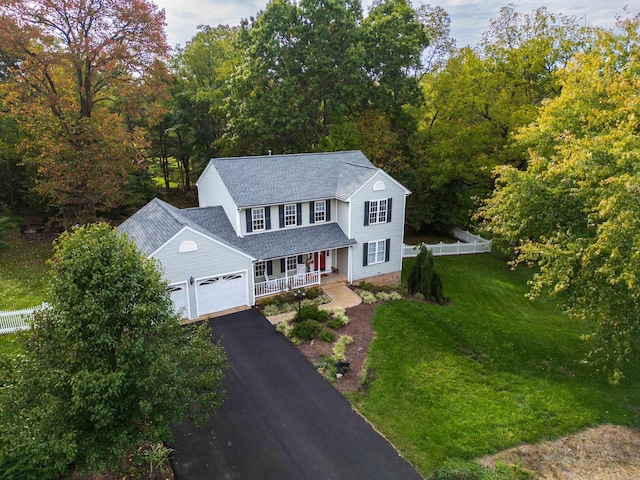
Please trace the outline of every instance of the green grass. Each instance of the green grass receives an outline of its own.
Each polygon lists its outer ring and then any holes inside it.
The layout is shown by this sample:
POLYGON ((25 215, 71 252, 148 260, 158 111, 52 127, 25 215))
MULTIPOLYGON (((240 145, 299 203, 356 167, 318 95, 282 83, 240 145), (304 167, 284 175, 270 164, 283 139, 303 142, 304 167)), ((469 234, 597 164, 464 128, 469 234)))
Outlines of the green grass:
POLYGON ((0 249, 0 310, 12 310, 37 306, 45 299, 43 293, 48 269, 46 261, 52 255, 52 247, 51 240, 30 239, 22 238, 18 231, 13 231, 3 239, 7 242, 7 248, 0 249))
POLYGON ((20 353, 22 349, 18 344, 16 340, 18 334, 5 334, 0 336, 0 357, 5 356, 9 356, 13 357, 20 353))
MULTIPOLYGON (((378 307, 372 321, 376 332, 367 363, 371 378, 369 390, 349 397, 357 407, 395 446, 425 476, 453 459, 469 460, 525 442, 530 443, 567 434, 595 424, 609 423, 636 426, 639 420, 640 378, 630 378, 623 386, 611 387, 604 377, 580 362, 587 348, 580 338, 586 327, 564 316, 553 301, 542 299, 531 301, 524 297, 530 272, 525 269, 515 272, 508 269, 505 260, 494 254, 435 258, 435 266, 443 279, 445 292, 452 300, 450 307, 404 301, 388 302, 378 307)), ((404 276, 408 273, 413 258, 405 263, 404 276)))

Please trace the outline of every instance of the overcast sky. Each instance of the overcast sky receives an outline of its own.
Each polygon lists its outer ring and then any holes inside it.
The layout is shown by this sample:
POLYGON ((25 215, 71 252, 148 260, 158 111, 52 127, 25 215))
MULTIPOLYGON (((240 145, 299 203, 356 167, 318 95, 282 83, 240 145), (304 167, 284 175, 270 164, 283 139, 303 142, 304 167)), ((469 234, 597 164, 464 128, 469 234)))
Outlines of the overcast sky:
MULTIPOLYGON (((158 6, 165 9, 166 16, 168 41, 171 46, 178 44, 183 45, 197 33, 197 26, 203 24, 213 26, 221 24, 230 25, 238 25, 241 19, 254 16, 267 5, 267 0, 154 0, 158 6)), ((476 45, 480 40, 482 32, 486 30, 490 19, 498 16, 500 8, 510 2, 506 0, 447 0, 439 3, 426 1, 422 2, 414 0, 414 7, 426 3, 444 8, 449 14, 451 21, 451 34, 457 41, 457 46, 476 45)), ((543 2, 529 1, 514 2, 520 11, 528 13, 544 5, 551 12, 575 16, 585 23, 608 28, 614 27, 616 14, 623 14, 624 1, 610 0, 548 0, 543 2)), ((363 11, 367 12, 373 0, 363 0, 363 11)))

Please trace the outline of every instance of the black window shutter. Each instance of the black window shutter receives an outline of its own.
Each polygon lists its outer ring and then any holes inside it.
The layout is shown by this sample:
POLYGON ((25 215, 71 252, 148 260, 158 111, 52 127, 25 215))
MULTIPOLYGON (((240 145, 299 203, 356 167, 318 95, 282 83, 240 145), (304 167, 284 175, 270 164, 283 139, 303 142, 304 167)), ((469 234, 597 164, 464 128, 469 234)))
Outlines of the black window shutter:
POLYGON ((387 201, 387 222, 391 222, 392 216, 392 198, 388 198, 387 201))
POLYGON ((385 246, 385 262, 388 262, 390 258, 390 239, 386 239, 385 246))
POLYGON ((310 214, 309 221, 311 224, 315 223, 315 203, 314 201, 310 201, 309 204, 310 214))
POLYGON ((272 260, 268 260, 266 266, 266 271, 267 275, 273 275, 273 269, 272 260))
POLYGON ((367 266, 368 264, 368 243, 363 243, 363 266, 367 266))
POLYGON ((281 271, 283 274, 286 270, 286 262, 285 258, 281 258, 280 260, 281 266, 281 271))
POLYGON ((304 263, 303 262, 303 259, 302 255, 298 255, 297 259, 297 263, 300 264, 304 263))
POLYGON ((326 208, 325 206, 326 212, 326 220, 327 222, 331 221, 331 201, 332 200, 328 199, 326 201, 326 208))
POLYGON ((246 230, 248 233, 252 232, 252 209, 246 209, 246 230))
POLYGON ((284 228, 284 205, 279 205, 279 224, 280 228, 284 228))
POLYGON ((270 206, 266 206, 268 207, 265 207, 265 226, 266 230, 270 230, 271 228, 271 210, 270 206))
POLYGON ((364 226, 368 226, 369 224, 369 213, 370 203, 369 201, 365 201, 364 208, 364 226))
POLYGON ((297 203, 296 206, 296 222, 298 226, 301 225, 302 225, 302 203, 297 203))

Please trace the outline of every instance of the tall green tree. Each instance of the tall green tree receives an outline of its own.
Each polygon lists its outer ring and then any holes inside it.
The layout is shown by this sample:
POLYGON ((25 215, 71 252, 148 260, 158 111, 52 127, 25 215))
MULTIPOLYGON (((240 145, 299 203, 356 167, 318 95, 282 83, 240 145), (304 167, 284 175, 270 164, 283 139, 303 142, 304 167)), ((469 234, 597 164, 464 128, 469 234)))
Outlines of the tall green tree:
POLYGON ((419 103, 421 93, 418 87, 418 80, 422 67, 421 55, 429 43, 426 27, 419 21, 418 16, 407 0, 377 0, 373 5, 367 16, 362 22, 362 35, 365 51, 365 66, 372 81, 373 104, 380 110, 398 109, 406 103, 419 103))
POLYGON ((522 126, 534 120, 543 102, 556 96, 561 91, 555 73, 567 63, 568 59, 588 43, 589 30, 581 26, 575 18, 552 14, 541 8, 530 14, 519 14, 512 5, 504 8, 485 33, 479 49, 464 48, 448 60, 447 65, 424 76, 422 82, 426 102, 419 113, 420 125, 412 143, 415 153, 414 175, 409 186, 413 191, 421 191, 424 198, 410 198, 412 217, 408 220, 415 229, 427 228, 446 229, 468 222, 471 213, 475 208, 475 199, 485 197, 493 188, 492 171, 495 166, 507 164, 523 168, 527 160, 525 148, 512 142, 512 135, 522 126), (450 212, 443 218, 439 212, 450 212))
POLYGON ((497 169, 497 189, 479 213, 488 223, 487 229, 515 251, 515 263, 537 263, 540 268, 533 281, 532 296, 544 291, 559 295, 571 317, 591 322, 594 332, 586 338, 592 343, 590 361, 607 372, 612 383, 621 381, 627 368, 636 368, 640 349, 640 255, 640 165, 637 160, 640 154, 640 102, 638 94, 640 90, 640 43, 639 20, 638 16, 618 22, 619 31, 599 31, 595 45, 584 53, 577 54, 560 73, 561 94, 543 106, 535 122, 523 129, 518 138, 519 143, 529 149, 530 155, 526 171, 507 166, 497 169))
POLYGON ((243 24, 239 34, 239 49, 245 53, 245 59, 232 79, 232 95, 229 102, 229 137, 237 153, 266 153, 267 149, 279 153, 311 150, 328 131, 331 123, 359 104, 367 77, 362 67, 362 50, 358 35, 358 25, 362 17, 360 3, 356 0, 304 0, 298 5, 288 0, 274 0, 254 19, 243 24))
POLYGON ((1 364, 2 386, 0 393, 0 478, 55 478, 68 473, 71 467, 99 472, 104 466, 114 466, 141 442, 166 440, 171 437, 170 426, 189 415, 204 419, 221 401, 220 386, 226 361, 222 347, 211 343, 209 330, 204 327, 185 328, 180 326, 157 262, 146 258, 130 240, 105 224, 96 224, 76 228, 63 234, 55 245, 47 291, 48 306, 38 314, 32 329, 22 338, 25 353, 1 364))

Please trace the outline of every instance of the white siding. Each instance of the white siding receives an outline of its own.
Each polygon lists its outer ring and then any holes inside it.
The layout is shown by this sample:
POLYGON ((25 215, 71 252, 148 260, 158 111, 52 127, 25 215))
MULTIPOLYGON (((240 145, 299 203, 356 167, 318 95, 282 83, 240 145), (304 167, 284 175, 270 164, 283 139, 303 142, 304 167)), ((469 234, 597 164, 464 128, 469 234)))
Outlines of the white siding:
POLYGON ((248 276, 248 296, 250 305, 254 303, 252 273, 252 261, 249 257, 230 248, 225 245, 204 236, 190 229, 185 229, 168 242, 155 253, 154 257, 162 263, 165 277, 172 284, 186 281, 188 290, 188 300, 191 314, 195 315, 196 309, 195 286, 189 284, 190 277, 197 279, 242 271, 246 271, 248 276), (197 250, 179 254, 180 245, 185 241, 193 241, 197 246, 197 250))
POLYGON ((353 247, 352 258, 352 281, 402 270, 402 263, 401 248, 403 240, 404 226, 404 213, 406 197, 406 190, 400 185, 382 172, 378 172, 375 176, 370 179, 363 187, 350 198, 351 231, 349 236, 359 242, 353 247), (392 197, 391 222, 364 226, 365 201, 379 200, 392 197), (371 265, 363 266, 363 243, 390 239, 390 257, 388 262, 378 263, 371 265), (380 179, 385 183, 385 189, 374 191, 373 187, 380 179))
POLYGON ((199 207, 222 206, 230 222, 238 235, 237 207, 216 169, 210 164, 197 182, 199 207))
POLYGON ((336 199, 336 213, 334 217, 341 228, 348 238, 352 238, 349 231, 349 218, 350 204, 336 199))

